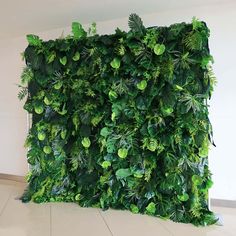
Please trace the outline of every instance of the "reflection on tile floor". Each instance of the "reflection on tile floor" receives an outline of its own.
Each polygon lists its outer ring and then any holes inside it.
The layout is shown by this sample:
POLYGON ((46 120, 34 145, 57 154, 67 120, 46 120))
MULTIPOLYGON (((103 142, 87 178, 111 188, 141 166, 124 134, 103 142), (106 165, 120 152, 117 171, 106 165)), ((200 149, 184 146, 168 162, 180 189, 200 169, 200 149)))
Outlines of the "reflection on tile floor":
POLYGON ((0 236, 88 236, 163 236, 236 236, 236 209, 218 207, 214 207, 212 210, 222 215, 223 217, 224 226, 196 227, 189 224, 182 224, 169 221, 165 221, 158 218, 143 215, 133 214, 127 211, 112 210, 104 211, 92 208, 82 208, 75 204, 69 203, 54 203, 38 204, 30 203, 24 204, 17 199, 24 192, 25 184, 12 181, 0 180, 0 236))

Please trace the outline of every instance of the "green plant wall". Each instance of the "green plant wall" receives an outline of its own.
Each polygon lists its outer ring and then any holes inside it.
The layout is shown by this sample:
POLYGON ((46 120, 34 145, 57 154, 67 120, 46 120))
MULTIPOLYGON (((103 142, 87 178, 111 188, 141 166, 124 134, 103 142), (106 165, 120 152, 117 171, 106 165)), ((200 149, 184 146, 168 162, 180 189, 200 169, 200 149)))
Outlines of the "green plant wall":
POLYGON ((72 35, 44 42, 36 35, 27 35, 29 44, 24 53, 26 66, 22 73, 19 98, 27 97, 24 107, 32 116, 32 125, 26 141, 28 163, 31 167, 27 177, 29 185, 21 199, 26 202, 31 200, 38 203, 60 201, 75 202, 84 207, 127 209, 135 213, 143 213, 170 219, 174 221, 205 225, 215 223, 215 217, 208 207, 208 190, 212 185, 211 174, 208 167, 208 153, 209 145, 212 141, 212 130, 208 115, 208 100, 211 96, 215 79, 211 69, 212 57, 209 52, 208 44, 209 30, 205 23, 193 18, 192 24, 180 23, 165 27, 153 27, 145 28, 140 18, 135 14, 131 14, 129 20, 130 32, 125 32, 119 29, 110 35, 97 35, 95 23, 86 32, 79 23, 72 23, 72 35))

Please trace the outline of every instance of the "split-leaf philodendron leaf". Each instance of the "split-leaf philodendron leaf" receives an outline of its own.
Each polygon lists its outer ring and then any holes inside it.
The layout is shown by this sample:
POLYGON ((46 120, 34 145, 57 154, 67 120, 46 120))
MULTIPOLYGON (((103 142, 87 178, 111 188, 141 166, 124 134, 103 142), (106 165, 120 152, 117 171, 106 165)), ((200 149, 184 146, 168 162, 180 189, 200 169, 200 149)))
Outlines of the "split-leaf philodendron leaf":
POLYGON ((25 145, 29 149, 27 157, 31 167, 28 176, 29 186, 22 197, 23 201, 45 202, 54 201, 77 202, 80 206, 122 209, 127 209, 133 212, 168 218, 174 221, 204 225, 213 224, 216 220, 214 214, 208 209, 208 190, 212 186, 211 173, 208 166, 208 151, 212 138, 212 129, 208 116, 208 100, 211 96, 215 81, 211 68, 212 57, 208 47, 209 30, 205 23, 194 18, 192 24, 180 23, 165 27, 144 27, 142 20, 137 14, 131 14, 129 21, 130 31, 126 32, 118 29, 112 35, 97 35, 94 23, 88 34, 83 28, 81 24, 76 22, 72 23, 72 35, 54 40, 45 41, 34 35, 28 35, 27 39, 29 44, 24 53, 26 65, 21 77, 22 89, 18 95, 20 99, 27 97, 24 107, 32 116, 32 125, 25 145))

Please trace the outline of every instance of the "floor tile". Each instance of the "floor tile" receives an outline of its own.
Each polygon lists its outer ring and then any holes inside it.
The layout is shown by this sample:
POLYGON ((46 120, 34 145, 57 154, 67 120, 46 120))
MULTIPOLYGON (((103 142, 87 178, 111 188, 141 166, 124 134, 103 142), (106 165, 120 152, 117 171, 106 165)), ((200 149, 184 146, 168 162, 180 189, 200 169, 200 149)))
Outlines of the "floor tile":
POLYGON ((0 183, 0 215, 1 215, 4 208, 11 194, 12 190, 12 188, 6 185, 1 185, 0 183))
POLYGON ((222 228, 226 230, 225 231, 229 232, 234 236, 236 235, 236 208, 232 208, 216 207, 212 207, 212 211, 213 211, 218 214, 222 217, 223 224, 222 228))
POLYGON ((147 216, 147 215, 134 214, 128 211, 114 210, 110 209, 106 211, 101 211, 101 213, 108 225, 110 229, 114 236, 160 236, 170 236, 173 235, 160 224, 160 219, 156 217, 147 216))
POLYGON ((48 204, 23 203, 19 200, 18 201, 19 196, 23 193, 24 188, 17 186, 12 192, 10 198, 7 203, 0 217, 0 236, 50 236, 50 205, 48 204))
POLYGON ((80 208, 77 204, 71 203, 51 203, 52 231, 52 236, 63 236, 67 235, 72 236, 111 236, 111 234, 99 212, 99 210, 95 208, 80 208))
POLYGON ((191 235, 192 236, 233 236, 233 234, 223 226, 217 226, 217 225, 202 227, 197 227, 191 224, 176 223, 169 220, 166 221, 164 220, 160 222, 163 226, 175 236, 191 235))

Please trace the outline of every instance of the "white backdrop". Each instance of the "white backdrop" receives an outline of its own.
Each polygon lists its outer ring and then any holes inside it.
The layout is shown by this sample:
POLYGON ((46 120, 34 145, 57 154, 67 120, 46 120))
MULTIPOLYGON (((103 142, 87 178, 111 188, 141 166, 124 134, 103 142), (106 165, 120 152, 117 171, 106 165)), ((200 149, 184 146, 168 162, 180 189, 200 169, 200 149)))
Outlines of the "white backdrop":
MULTIPOLYGON (((210 151, 210 168, 213 174, 214 185, 211 191, 211 197, 223 199, 236 200, 236 186, 235 182, 236 178, 236 156, 234 146, 236 131, 236 124, 235 120, 236 112, 236 78, 236 33, 235 29, 236 23, 236 2, 232 4, 223 4, 212 6, 199 7, 177 10, 173 10, 144 15, 140 12, 137 12, 142 18, 146 26, 161 25, 167 25, 183 21, 190 22, 192 17, 195 16, 200 19, 206 21, 211 30, 210 45, 211 53, 215 58, 214 70, 218 80, 218 84, 216 88, 211 101, 210 116, 214 130, 214 139, 217 146, 210 151)), ((20 54, 27 45, 24 35, 23 37, 0 41, 0 136, 0 173, 20 175, 25 175, 27 171, 26 152, 23 146, 26 135, 26 115, 22 108, 23 103, 20 103, 17 99, 18 88, 15 84, 19 82, 19 78, 24 64, 21 60, 20 54)), ((128 18, 122 18, 104 22, 97 22, 98 33, 113 33, 116 27, 123 29, 127 29, 127 22, 128 18)), ((62 34, 63 29, 57 29, 47 32, 28 32, 37 34, 46 40, 52 38, 58 37, 62 34)), ((70 26, 64 30, 65 35, 70 32, 70 26)))

